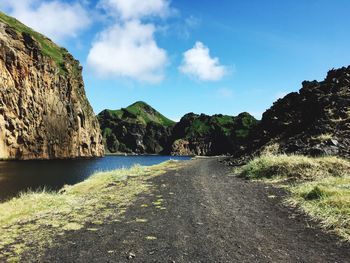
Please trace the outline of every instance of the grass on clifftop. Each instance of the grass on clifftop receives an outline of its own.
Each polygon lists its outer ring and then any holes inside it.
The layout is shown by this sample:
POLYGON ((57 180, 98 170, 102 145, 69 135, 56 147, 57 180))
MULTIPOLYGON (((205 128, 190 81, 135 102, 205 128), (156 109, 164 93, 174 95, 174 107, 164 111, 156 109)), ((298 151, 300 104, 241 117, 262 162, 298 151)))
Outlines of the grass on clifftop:
POLYGON ((178 168, 181 164, 175 161, 169 161, 159 165, 147 167, 136 166, 130 169, 124 169, 107 172, 97 173, 85 181, 72 186, 67 186, 59 193, 46 191, 23 193, 19 197, 0 204, 0 262, 20 262, 23 255, 31 253, 30 249, 35 248, 36 258, 39 258, 44 249, 53 245, 54 239, 68 231, 75 231, 83 228, 89 231, 98 231, 99 226, 103 224, 118 221, 123 217, 126 207, 132 203, 140 193, 152 192, 152 186, 147 180, 153 177, 163 174, 166 170, 178 168))
POLYGON ((15 30, 20 33, 26 33, 30 35, 39 43, 41 47, 41 51, 44 56, 47 56, 53 59, 57 65, 58 66, 59 66, 61 70, 65 70, 63 66, 64 64, 64 57, 66 53, 67 55, 67 50, 58 46, 49 39, 43 35, 39 33, 28 27, 14 18, 7 15, 0 11, 0 21, 7 24, 15 30))
POLYGON ((238 168, 238 172, 244 177, 252 179, 262 179, 266 182, 275 184, 276 186, 283 187, 289 191, 292 195, 285 201, 290 205, 298 207, 313 218, 320 222, 325 229, 333 231, 346 240, 350 241, 350 161, 335 157, 326 157, 314 158, 302 156, 272 155, 264 155, 253 160, 241 168, 238 168))

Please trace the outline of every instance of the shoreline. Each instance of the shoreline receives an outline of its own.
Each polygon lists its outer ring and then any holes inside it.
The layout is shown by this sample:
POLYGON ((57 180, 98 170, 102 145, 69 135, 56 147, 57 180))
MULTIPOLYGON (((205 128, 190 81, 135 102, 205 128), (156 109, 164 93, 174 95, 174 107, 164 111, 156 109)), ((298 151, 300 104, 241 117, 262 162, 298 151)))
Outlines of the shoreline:
POLYGON ((96 227, 111 221, 120 219, 125 214, 125 208, 134 202, 139 194, 153 191, 148 180, 185 165, 185 162, 173 161, 167 161, 160 164, 151 166, 135 166, 129 169, 121 169, 105 172, 97 172, 84 181, 71 186, 66 186, 57 192, 45 191, 24 193, 17 197, 0 204, 0 228, 4 230, 0 232, 0 262, 22 262, 22 254, 29 253, 35 247, 48 249, 53 240, 61 234, 67 234, 84 228, 90 229, 92 224, 96 227))

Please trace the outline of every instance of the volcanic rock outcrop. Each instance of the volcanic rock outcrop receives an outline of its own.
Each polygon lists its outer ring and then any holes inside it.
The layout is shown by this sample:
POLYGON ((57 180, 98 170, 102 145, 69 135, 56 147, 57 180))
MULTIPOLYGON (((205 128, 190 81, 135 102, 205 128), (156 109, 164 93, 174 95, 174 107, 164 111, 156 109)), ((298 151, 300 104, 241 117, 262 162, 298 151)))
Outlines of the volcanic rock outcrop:
POLYGON ((0 12, 0 159, 43 159, 89 157, 103 156, 104 152, 99 124, 87 99, 85 93, 80 64, 64 49, 59 47, 42 35, 34 31, 12 18, 0 12))
POLYGON ((246 146, 247 152, 263 151, 267 148, 272 148, 277 152, 284 153, 303 154, 315 156, 330 155, 336 155, 350 158, 350 67, 345 67, 338 69, 329 71, 325 80, 321 82, 315 81, 304 81, 299 92, 293 92, 275 102, 273 106, 263 114, 262 121, 253 132, 253 134, 250 138, 250 144, 246 146))

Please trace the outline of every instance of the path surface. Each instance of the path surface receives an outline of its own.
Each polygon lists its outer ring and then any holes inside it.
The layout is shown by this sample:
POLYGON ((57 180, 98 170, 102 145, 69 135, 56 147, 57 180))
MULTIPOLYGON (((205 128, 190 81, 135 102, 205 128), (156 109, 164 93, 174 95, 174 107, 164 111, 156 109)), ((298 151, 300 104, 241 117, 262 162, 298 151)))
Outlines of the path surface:
POLYGON ((65 236, 59 241, 60 247, 49 250, 40 262, 159 262, 192 263, 201 262, 205 263, 218 262, 350 262, 350 246, 339 242, 337 238, 329 234, 325 234, 306 218, 280 204, 284 192, 258 183, 249 182, 229 175, 231 170, 214 159, 198 159, 189 162, 187 166, 176 171, 171 171, 162 176, 151 179, 156 188, 153 196, 149 195, 140 196, 137 202, 127 210, 124 221, 103 225, 99 231, 94 232, 81 230, 65 236), (166 210, 159 210, 152 204, 158 197, 162 196, 166 210), (271 199, 271 194, 278 197, 271 199))

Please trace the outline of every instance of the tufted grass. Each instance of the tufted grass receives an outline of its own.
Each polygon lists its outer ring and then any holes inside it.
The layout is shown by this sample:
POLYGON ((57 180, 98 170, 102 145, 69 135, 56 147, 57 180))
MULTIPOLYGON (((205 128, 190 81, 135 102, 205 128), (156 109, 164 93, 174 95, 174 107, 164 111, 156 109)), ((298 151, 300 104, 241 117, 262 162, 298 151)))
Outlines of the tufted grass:
POLYGON ((302 156, 272 155, 263 155, 253 160, 246 165, 235 171, 245 178, 263 180, 268 183, 271 183, 278 187, 282 187, 290 192, 289 197, 285 200, 287 204, 299 208, 318 222, 319 222, 324 229, 335 233, 345 240, 350 241, 350 161, 335 157, 326 157, 314 158, 302 156))

